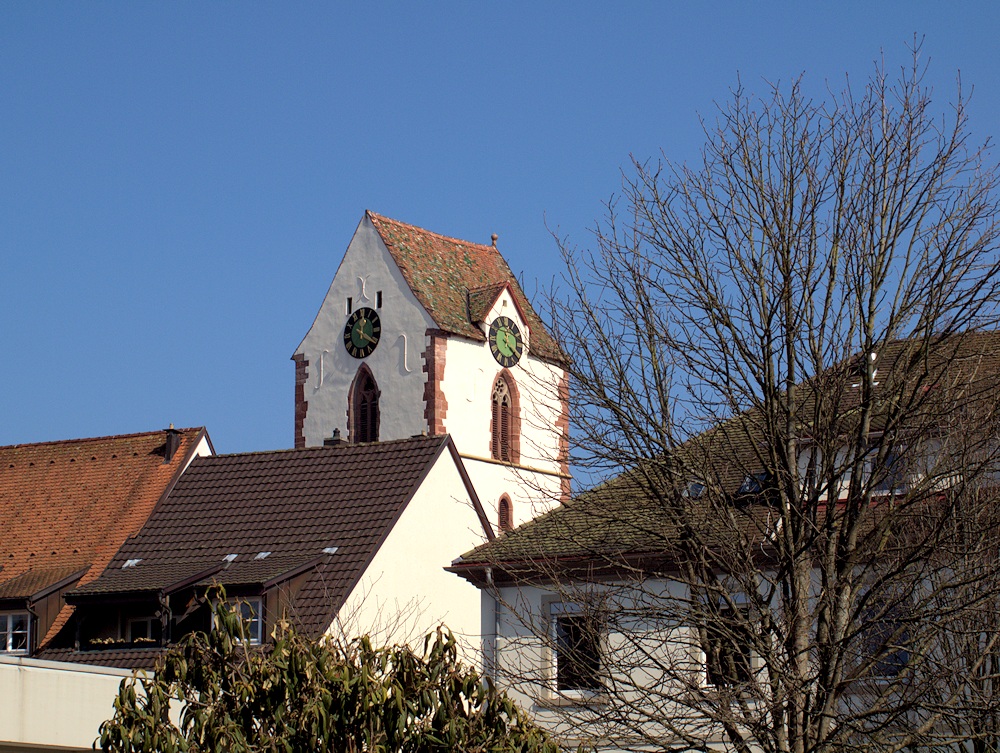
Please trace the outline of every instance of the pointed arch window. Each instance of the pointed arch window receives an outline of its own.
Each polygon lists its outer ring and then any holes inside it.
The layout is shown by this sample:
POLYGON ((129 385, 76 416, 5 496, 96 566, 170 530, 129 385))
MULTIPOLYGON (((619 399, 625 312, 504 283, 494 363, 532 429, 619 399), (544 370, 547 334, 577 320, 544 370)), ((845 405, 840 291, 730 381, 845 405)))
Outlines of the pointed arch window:
POLYGON ((512 503, 509 497, 505 495, 500 498, 498 505, 498 528, 500 532, 507 532, 513 530, 513 520, 512 503))
POLYGON ((518 461, 519 438, 517 394, 515 386, 506 374, 501 374, 495 382, 491 397, 492 409, 491 434, 491 455, 493 459, 512 463, 518 461))
POLYGON ((373 376, 367 366, 362 366, 359 370, 352 390, 351 401, 351 440, 357 443, 378 441, 379 429, 379 391, 373 376))

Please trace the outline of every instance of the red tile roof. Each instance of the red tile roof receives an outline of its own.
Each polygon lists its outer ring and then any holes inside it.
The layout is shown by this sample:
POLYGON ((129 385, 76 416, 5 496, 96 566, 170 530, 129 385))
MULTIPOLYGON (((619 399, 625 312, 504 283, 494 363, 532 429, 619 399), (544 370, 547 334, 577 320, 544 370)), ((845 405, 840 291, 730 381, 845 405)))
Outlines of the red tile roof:
POLYGON ((476 324, 476 316, 482 317, 483 288, 487 299, 492 291, 498 294, 504 285, 509 285, 516 304, 528 325, 530 333, 530 350, 534 356, 564 364, 566 357, 531 305, 506 262, 496 247, 455 239, 378 215, 368 210, 367 215, 389 251, 415 296, 442 330, 476 340, 485 341, 485 335, 476 324), (475 316, 470 311, 469 292, 477 299, 475 316))
MULTIPOLYGON (((169 463, 164 463, 165 431, 0 447, 0 507, 4 511, 0 532, 0 595, 6 599, 30 599, 78 571, 85 571, 79 582, 84 585, 101 573, 125 539, 139 530, 161 497, 178 477, 188 457, 206 433, 202 427, 178 430, 180 444, 169 463)), ((64 607, 42 642, 54 635, 72 612, 71 607, 64 607)))

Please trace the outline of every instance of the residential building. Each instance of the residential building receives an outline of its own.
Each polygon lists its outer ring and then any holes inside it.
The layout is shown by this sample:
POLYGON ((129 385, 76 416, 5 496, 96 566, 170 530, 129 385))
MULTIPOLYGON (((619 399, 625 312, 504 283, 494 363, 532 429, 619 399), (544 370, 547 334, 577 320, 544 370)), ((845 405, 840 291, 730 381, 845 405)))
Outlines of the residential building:
POLYGON ((212 453, 211 442, 205 429, 169 429, 165 431, 0 447, 0 504, 5 516, 0 554, 0 654, 34 655, 51 644, 70 621, 74 609, 62 599, 67 591, 95 581, 127 538, 137 533, 160 500, 164 498, 193 458, 212 453))
POLYGON ((123 543, 100 576, 65 593, 66 601, 76 609, 73 640, 54 644, 39 654, 44 659, 121 667, 151 667, 164 648, 188 632, 210 630, 210 602, 219 597, 219 587, 246 612, 249 642, 263 643, 279 621, 286 620, 307 636, 348 639, 365 633, 386 644, 418 639, 444 622, 470 646, 475 646, 480 622, 480 601, 476 589, 443 571, 444 552, 462 550, 491 538, 492 531, 451 439, 442 435, 355 445, 342 442, 332 446, 196 458, 138 532, 123 543))
POLYGON ((5 515, 0 537, 0 695, 4 710, 0 715, 0 751, 7 753, 41 749, 64 751, 91 749, 99 723, 113 714, 113 701, 125 672, 106 668, 77 667, 37 658, 62 641, 72 641, 76 623, 75 608, 64 599, 68 591, 94 582, 109 564, 119 547, 139 530, 195 458, 213 453, 208 433, 202 428, 171 429, 161 431, 0 447, 0 505, 5 515))
POLYGON ((616 749, 715 747, 728 750, 768 748, 781 735, 797 733, 790 705, 802 700, 812 739, 834 746, 931 745, 946 747, 999 738, 990 720, 1000 706, 989 656, 998 642, 1000 516, 994 503, 1000 462, 1000 380, 996 379, 1000 334, 971 332, 891 341, 798 385, 794 399, 744 411, 680 445, 669 456, 653 456, 576 498, 457 559, 449 569, 482 589, 485 662, 502 685, 566 742, 616 749), (789 464, 775 448, 795 448, 789 464))

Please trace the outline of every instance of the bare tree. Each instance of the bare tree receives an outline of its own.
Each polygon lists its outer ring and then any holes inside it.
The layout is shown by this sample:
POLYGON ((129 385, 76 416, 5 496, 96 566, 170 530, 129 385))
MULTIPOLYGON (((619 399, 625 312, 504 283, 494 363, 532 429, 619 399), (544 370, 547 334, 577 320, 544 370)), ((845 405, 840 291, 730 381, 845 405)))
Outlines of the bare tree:
POLYGON ((971 146, 963 92, 945 113, 933 110, 917 48, 913 64, 893 79, 880 67, 860 92, 850 86, 819 101, 808 100, 799 81, 757 99, 738 87, 709 126, 700 165, 637 162, 587 250, 563 244, 568 285, 550 306, 555 332, 572 358, 573 467, 603 481, 564 507, 486 546, 458 563, 470 577, 481 564, 508 620, 519 613, 531 629, 508 636, 497 661, 512 685, 541 700, 541 714, 575 736, 635 748, 760 750, 784 753, 953 746, 996 751, 1000 644, 1000 508, 997 497, 1000 342, 997 175, 985 149, 971 146), (553 673, 539 682, 535 665, 516 656, 540 636, 550 644, 541 650, 586 677, 566 682, 591 693, 568 695, 553 673), (564 618, 541 614, 525 585, 539 584, 578 611, 564 618))

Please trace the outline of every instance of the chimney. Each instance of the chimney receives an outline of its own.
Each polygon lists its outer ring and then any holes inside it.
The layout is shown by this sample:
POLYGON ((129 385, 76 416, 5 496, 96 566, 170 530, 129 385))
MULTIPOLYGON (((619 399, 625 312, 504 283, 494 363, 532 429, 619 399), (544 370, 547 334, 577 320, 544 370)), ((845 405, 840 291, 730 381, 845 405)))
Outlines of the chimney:
POLYGON ((333 447, 338 446, 345 443, 341 437, 341 433, 339 428, 335 428, 331 437, 324 440, 324 447, 333 447))
POLYGON ((180 445, 180 432, 174 428, 172 422, 166 432, 166 441, 164 453, 164 464, 169 464, 180 445))

